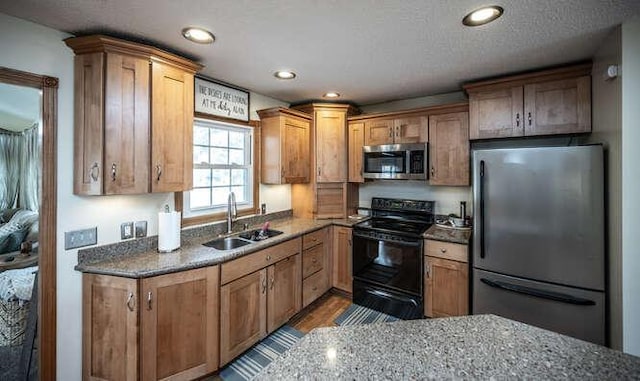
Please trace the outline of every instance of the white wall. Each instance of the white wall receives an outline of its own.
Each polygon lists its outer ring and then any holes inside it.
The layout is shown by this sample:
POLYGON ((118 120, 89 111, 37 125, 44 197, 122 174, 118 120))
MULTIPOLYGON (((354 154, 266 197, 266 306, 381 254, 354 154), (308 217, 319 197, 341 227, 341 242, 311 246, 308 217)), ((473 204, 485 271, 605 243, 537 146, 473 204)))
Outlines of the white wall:
POLYGON ((370 207, 372 197, 380 197, 436 201, 435 208, 436 214, 459 214, 460 205, 460 201, 467 201, 467 214, 472 216, 471 187, 465 187, 427 186, 424 181, 400 180, 380 180, 359 185, 359 207, 370 207))
POLYGON ((638 217, 640 213, 640 150, 638 146, 640 139, 640 109, 639 105, 640 93, 640 17, 622 25, 622 203, 622 257, 623 351, 640 356, 640 223, 638 217))
MULTIPOLYGON (((8 16, 0 12, 0 66, 57 77, 59 81, 58 98, 58 144, 57 155, 58 165, 57 270, 57 379, 62 380, 81 380, 81 274, 73 269, 77 262, 77 250, 64 251, 64 232, 81 228, 98 226, 98 245, 119 242, 119 227, 121 222, 148 220, 148 235, 157 235, 157 212, 166 204, 173 206, 173 193, 126 196, 81 197, 72 195, 73 138, 73 53, 63 42, 69 35, 46 27, 8 16)), ((269 211, 290 209, 290 187, 261 187, 261 200, 268 203, 269 211)), ((252 119, 257 117, 254 110, 287 104, 260 95, 251 93, 252 119)))
POLYGON ((604 74, 609 65, 620 65, 622 52, 621 39, 621 27, 617 27, 602 43, 593 58, 592 81, 592 133, 580 143, 602 143, 605 149, 606 179, 606 190, 607 232, 608 237, 607 250, 609 267, 608 272, 609 331, 611 348, 622 350, 622 191, 621 187, 622 179, 621 167, 622 161, 621 139, 622 135, 622 83, 621 78, 605 80, 604 74))

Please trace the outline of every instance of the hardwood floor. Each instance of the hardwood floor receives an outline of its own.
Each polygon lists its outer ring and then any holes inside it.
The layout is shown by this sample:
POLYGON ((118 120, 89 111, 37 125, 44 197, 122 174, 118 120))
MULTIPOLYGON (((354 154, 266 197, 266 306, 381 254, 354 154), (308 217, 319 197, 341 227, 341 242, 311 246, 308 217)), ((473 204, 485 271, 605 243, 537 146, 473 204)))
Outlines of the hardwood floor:
POLYGON ((333 292, 329 292, 306 308, 293 318, 289 323, 289 325, 305 334, 315 328, 324 327, 332 327, 337 325, 333 322, 340 314, 346 310, 351 303, 351 299, 333 292))

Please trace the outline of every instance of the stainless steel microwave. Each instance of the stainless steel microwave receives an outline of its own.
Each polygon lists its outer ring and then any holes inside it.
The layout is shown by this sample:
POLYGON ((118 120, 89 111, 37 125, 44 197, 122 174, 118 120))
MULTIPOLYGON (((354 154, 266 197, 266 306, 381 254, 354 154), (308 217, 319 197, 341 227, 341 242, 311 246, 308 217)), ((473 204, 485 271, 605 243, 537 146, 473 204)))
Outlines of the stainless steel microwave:
POLYGON ((414 179, 419 180, 428 178, 427 162, 428 152, 428 143, 410 144, 375 145, 363 147, 363 174, 364 178, 373 179, 414 179))

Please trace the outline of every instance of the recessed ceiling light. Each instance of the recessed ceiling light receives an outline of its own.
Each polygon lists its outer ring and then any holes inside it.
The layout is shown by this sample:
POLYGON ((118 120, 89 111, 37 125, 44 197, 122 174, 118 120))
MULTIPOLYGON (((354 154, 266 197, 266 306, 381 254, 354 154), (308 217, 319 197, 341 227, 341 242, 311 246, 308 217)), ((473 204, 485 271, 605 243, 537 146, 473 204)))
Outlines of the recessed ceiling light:
POLYGON ((340 97, 340 94, 336 92, 328 92, 323 95, 324 98, 336 98, 340 97))
POLYGON ((296 77, 296 75, 294 72, 290 71, 276 71, 274 74, 275 77, 279 79, 292 79, 296 77))
POLYGON ((202 28, 194 27, 188 27, 183 29, 182 30, 182 35, 187 39, 193 42, 203 44, 209 44, 214 43, 215 39, 214 35, 210 32, 202 28))
POLYGON ((467 26, 477 26, 486 24, 495 20, 501 16, 504 11, 502 7, 498 6, 486 6, 473 11, 468 14, 463 18, 462 23, 467 26))

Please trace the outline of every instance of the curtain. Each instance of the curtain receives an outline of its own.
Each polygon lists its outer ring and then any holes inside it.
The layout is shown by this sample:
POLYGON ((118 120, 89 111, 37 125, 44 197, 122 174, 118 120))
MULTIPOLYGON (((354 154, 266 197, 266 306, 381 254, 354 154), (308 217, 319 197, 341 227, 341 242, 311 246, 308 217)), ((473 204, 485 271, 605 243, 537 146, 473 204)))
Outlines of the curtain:
POLYGON ((34 211, 39 211, 40 169, 40 141, 39 126, 37 123, 30 128, 20 133, 0 129, 0 210, 17 207, 34 211))
POLYGON ((19 199, 19 207, 38 212, 39 208, 40 186, 39 187, 40 177, 40 137, 38 123, 33 126, 22 133, 23 141, 22 151, 20 165, 19 199))
POLYGON ((16 207, 18 194, 20 174, 20 165, 23 142, 23 138, 21 133, 17 133, 0 129, 0 210, 16 207))

